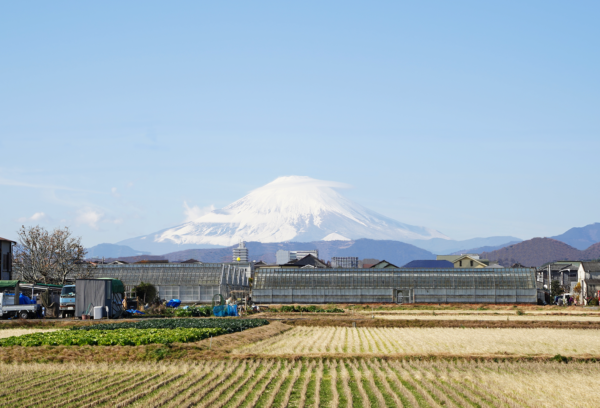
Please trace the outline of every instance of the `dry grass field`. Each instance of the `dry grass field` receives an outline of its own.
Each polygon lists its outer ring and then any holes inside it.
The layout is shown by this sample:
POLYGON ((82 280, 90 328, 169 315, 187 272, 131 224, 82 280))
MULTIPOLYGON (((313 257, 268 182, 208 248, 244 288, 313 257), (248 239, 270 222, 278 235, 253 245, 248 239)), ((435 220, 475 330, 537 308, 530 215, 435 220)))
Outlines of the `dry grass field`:
MULTIPOLYGON (((307 316, 273 314, 271 324, 192 343, 136 346, 80 346, 0 347, 0 407, 31 406, 70 407, 412 407, 416 408, 499 407, 596 407, 595 394, 600 373, 600 323, 597 314, 554 311, 520 314, 513 307, 491 311, 467 310, 377 310, 374 319, 368 310, 329 315, 307 316), (523 317, 537 320, 516 320, 523 317)), ((0 337, 64 328, 85 322, 17 322, 0 329, 0 337)))
POLYGON ((566 356, 600 356, 600 336, 596 330, 515 329, 443 328, 387 328, 359 327, 355 328, 341 327, 295 327, 294 329, 274 337, 237 349, 233 353, 263 355, 304 355, 315 356, 347 354, 352 355, 413 355, 492 356, 552 356, 559 354, 566 356))
POLYGON ((405 320, 417 319, 420 320, 462 320, 493 321, 544 321, 548 322, 552 321, 559 322, 600 322, 600 315, 596 314, 592 315, 558 315, 536 314, 525 314, 521 315, 513 314, 450 314, 432 313, 427 313, 401 314, 387 313, 383 314, 377 313, 372 314, 360 313, 364 316, 386 319, 405 320))
POLYGON ((20 336, 26 334, 36 333, 47 332, 55 331, 55 329, 6 329, 4 330, 0 330, 0 338, 5 338, 15 336, 20 336))
POLYGON ((302 360, 252 359, 203 361, 197 364, 90 364, 86 365, 62 364, 0 365, 0 406, 94 407, 261 407, 501 407, 562 407, 566 406, 593 407, 598 406, 589 391, 597 389, 600 364, 520 363, 504 363, 465 361, 451 362, 436 361, 359 359, 318 359, 302 360))

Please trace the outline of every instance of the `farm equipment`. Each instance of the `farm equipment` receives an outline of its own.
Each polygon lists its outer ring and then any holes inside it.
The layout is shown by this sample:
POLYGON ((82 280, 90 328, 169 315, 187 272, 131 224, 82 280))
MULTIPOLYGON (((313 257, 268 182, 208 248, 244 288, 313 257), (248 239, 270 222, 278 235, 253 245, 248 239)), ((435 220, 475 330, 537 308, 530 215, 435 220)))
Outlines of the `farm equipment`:
POLYGON ((76 289, 76 285, 65 285, 62 289, 60 297, 60 318, 70 317, 74 317, 75 315, 76 289))
POLYGON ((0 317, 9 317, 25 319, 38 317, 41 313, 41 306, 37 304, 28 297, 21 293, 20 292, 20 288, 19 281, 13 280, 15 281, 0 281, 0 290, 4 290, 0 294, 0 317))

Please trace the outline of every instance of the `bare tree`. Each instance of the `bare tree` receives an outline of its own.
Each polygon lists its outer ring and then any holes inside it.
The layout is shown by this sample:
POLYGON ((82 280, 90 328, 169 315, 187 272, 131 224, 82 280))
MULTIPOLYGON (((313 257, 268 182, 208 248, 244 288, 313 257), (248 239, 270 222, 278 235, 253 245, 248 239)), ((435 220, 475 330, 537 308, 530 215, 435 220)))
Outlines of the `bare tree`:
POLYGON ((15 249, 14 258, 14 267, 17 277, 21 280, 32 282, 40 282, 48 284, 65 284, 68 278, 83 277, 91 272, 82 266, 86 252, 81 243, 81 237, 73 237, 68 227, 62 229, 58 228, 50 232, 39 226, 26 228, 22 226, 18 232, 19 242, 15 249))

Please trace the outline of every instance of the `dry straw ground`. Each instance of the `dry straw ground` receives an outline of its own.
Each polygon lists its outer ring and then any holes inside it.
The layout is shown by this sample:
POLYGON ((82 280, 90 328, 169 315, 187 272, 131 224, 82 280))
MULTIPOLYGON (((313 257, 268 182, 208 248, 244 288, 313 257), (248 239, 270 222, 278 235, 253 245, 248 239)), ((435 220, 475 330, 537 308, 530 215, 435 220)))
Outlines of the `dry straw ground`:
POLYGON ((504 363, 467 361, 449 362, 436 361, 357 359, 310 359, 306 360, 242 359, 238 360, 211 360, 193 364, 62 364, 0 365, 0 406, 94 407, 254 407, 432 407, 555 407, 576 406, 584 408, 598 406, 589 391, 597 389, 600 364, 518 363, 504 363))
POLYGON ((451 320, 501 321, 523 321, 566 322, 600 322, 600 315, 541 315, 525 314, 523 315, 511 314, 439 314, 434 312, 426 314, 422 313, 416 314, 391 314, 393 313, 380 314, 376 313, 372 314, 362 314, 365 316, 373 316, 377 319, 406 320, 414 319, 421 320, 434 320, 438 321, 451 320))
POLYGON ((5 338, 15 336, 20 336, 26 334, 55 331, 55 329, 7 329, 5 330, 0 330, 0 338, 5 338))
POLYGON ((263 355, 294 355, 313 356, 336 355, 414 355, 469 356, 552 356, 559 354, 566 356, 600 356, 600 337, 596 330, 519 329, 427 328, 381 328, 359 327, 355 328, 337 327, 295 327, 294 329, 274 337, 237 349, 233 353, 263 355))

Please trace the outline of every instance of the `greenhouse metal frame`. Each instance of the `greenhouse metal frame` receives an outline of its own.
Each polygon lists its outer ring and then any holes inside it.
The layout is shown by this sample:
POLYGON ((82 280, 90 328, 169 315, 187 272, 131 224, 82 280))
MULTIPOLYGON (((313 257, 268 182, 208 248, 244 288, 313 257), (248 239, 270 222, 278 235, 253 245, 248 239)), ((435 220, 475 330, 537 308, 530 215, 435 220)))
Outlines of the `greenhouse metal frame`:
POLYGON ((92 269, 93 278, 107 277, 121 280, 124 284, 126 291, 130 291, 142 282, 151 283, 157 287, 160 298, 165 300, 178 299, 186 303, 210 303, 215 294, 220 294, 225 297, 229 296, 231 290, 249 290, 249 282, 244 268, 230 264, 220 263, 189 264, 177 263, 151 263, 141 264, 118 264, 98 265, 92 269))
POLYGON ((417 268, 413 269, 396 268, 378 269, 321 269, 315 270, 282 268, 280 269, 259 269, 256 274, 252 292, 254 301, 262 303, 455 303, 535 303, 537 299, 535 279, 535 269, 526 268, 434 269, 417 268))

